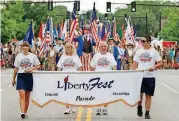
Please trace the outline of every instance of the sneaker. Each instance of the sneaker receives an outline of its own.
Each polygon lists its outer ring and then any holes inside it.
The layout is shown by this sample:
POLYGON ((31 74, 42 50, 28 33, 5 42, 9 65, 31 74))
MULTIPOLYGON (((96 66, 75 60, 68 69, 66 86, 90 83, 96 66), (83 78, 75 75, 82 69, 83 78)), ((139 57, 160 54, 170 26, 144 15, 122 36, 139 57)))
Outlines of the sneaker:
POLYGON ((68 107, 64 113, 65 114, 70 114, 70 109, 68 107))
POLYGON ((151 119, 150 114, 145 114, 145 119, 151 119))
POLYGON ((75 113, 76 112, 76 108, 74 107, 71 108, 72 113, 75 113))
POLYGON ((21 114, 21 118, 24 119, 25 119, 26 115, 25 117, 25 114, 21 114))
POLYGON ((137 114, 140 118, 141 117, 143 116, 142 107, 143 106, 138 106, 137 109, 137 114))
POLYGON ((100 108, 96 110, 96 115, 101 115, 101 109, 100 108))
POLYGON ((102 111, 103 115, 108 115, 107 108, 104 108, 102 111))

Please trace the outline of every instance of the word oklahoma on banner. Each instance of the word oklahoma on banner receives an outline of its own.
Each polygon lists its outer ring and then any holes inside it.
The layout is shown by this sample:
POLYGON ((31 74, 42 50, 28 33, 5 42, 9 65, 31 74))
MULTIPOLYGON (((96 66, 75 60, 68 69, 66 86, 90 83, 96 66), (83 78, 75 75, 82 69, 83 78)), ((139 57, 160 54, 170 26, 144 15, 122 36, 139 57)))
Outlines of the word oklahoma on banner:
POLYGON ((32 95, 32 102, 38 106, 43 107, 51 102, 61 103, 62 104, 66 105, 70 105, 86 107, 91 107, 100 106, 113 103, 120 101, 124 102, 130 106, 135 106, 140 99, 140 92, 141 84, 143 76, 143 72, 141 71, 117 71, 95 72, 54 72, 50 71, 44 72, 39 72, 37 71, 33 73, 34 83, 32 95))

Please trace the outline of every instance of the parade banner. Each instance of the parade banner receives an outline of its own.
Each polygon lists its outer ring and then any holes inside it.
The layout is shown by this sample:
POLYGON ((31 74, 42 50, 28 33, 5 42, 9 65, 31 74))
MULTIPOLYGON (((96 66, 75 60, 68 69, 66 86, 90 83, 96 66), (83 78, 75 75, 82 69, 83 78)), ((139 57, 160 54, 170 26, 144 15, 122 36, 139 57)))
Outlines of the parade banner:
POLYGON ((43 107, 51 102, 60 103, 60 104, 77 106, 88 107, 94 107, 107 105, 121 101, 130 106, 135 106, 140 99, 140 90, 143 76, 143 72, 141 71, 116 71, 94 72, 60 72, 44 71, 46 72, 40 71, 35 71, 37 72, 33 72, 33 80, 34 78, 32 97, 32 102, 36 105, 40 107, 43 107))

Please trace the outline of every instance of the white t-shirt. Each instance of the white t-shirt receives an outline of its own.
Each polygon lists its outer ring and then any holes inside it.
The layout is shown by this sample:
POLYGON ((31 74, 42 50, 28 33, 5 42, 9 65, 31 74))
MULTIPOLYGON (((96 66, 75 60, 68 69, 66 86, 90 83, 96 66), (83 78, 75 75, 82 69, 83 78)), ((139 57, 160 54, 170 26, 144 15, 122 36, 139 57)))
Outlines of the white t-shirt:
POLYGON ((58 66, 61 70, 62 68, 62 71, 77 71, 78 68, 82 67, 82 64, 80 58, 79 59, 78 55, 69 56, 65 55, 62 55, 59 61, 58 60, 57 68, 58 66))
POLYGON ((107 52, 108 53, 104 54, 99 53, 95 54, 91 61, 90 66, 91 64, 91 67, 95 68, 95 71, 99 71, 112 70, 112 67, 117 65, 116 61, 115 61, 114 57, 111 53, 107 52))
POLYGON ((35 54, 31 53, 27 54, 29 55, 23 55, 25 54, 21 53, 17 55, 15 59, 14 66, 19 68, 18 73, 24 73, 24 71, 30 67, 33 67, 35 65, 39 65, 40 64, 39 60, 35 54))
MULTIPOLYGON (((155 62, 161 61, 161 58, 159 54, 154 48, 150 48, 149 50, 144 50, 146 49, 142 48, 138 50, 135 55, 133 60, 138 63, 138 70, 146 70, 155 66, 155 62)), ((153 72, 145 71, 144 72, 144 76, 145 78, 149 78, 154 77, 154 70, 153 72)))

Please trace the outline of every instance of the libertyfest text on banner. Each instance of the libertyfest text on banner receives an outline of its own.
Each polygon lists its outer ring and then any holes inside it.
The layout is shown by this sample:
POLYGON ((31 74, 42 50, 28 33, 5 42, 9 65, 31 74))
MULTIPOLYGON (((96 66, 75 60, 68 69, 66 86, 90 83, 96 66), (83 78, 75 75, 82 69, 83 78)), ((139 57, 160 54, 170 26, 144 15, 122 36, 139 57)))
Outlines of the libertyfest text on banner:
POLYGON ((54 102, 66 105, 69 105, 85 107, 93 107, 102 106, 107 104, 111 104, 117 102, 122 101, 126 104, 130 106, 135 106, 140 99, 140 90, 143 76, 143 72, 141 71, 116 71, 94 72, 56 72, 48 71, 44 72, 36 71, 33 74, 34 82, 32 96, 32 102, 36 105, 40 107, 43 107, 51 102, 54 102))

